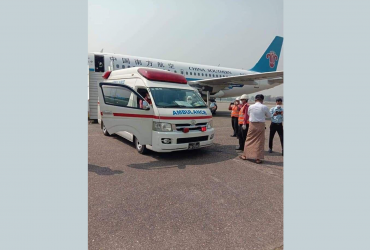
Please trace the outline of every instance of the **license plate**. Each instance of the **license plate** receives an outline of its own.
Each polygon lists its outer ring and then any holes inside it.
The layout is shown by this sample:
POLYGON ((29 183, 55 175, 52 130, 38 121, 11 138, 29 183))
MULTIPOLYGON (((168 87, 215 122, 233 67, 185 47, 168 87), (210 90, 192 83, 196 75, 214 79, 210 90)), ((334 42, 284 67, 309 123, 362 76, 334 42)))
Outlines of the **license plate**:
POLYGON ((194 142, 196 143, 189 143, 189 147, 188 148, 189 150, 196 149, 200 147, 200 143, 198 142, 194 142))

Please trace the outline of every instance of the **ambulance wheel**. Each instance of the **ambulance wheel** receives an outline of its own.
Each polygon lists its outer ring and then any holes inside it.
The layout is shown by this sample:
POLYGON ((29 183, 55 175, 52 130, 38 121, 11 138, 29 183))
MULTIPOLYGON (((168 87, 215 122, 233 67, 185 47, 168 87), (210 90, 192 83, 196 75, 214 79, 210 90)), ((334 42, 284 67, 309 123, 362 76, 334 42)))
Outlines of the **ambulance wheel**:
POLYGON ((138 152, 138 153, 143 154, 144 154, 148 151, 147 150, 145 145, 141 145, 137 138, 135 136, 134 141, 134 143, 136 148, 138 152))
POLYGON ((110 135, 107 130, 103 122, 102 126, 102 130, 104 135, 106 136, 110 136, 110 135))

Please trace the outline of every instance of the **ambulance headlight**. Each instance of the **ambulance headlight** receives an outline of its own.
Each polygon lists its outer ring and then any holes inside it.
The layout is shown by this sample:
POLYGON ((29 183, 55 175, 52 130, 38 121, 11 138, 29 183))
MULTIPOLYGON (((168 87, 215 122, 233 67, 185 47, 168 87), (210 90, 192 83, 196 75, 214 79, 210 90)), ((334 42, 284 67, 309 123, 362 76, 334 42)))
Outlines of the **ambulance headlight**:
POLYGON ((211 129, 213 126, 213 122, 211 119, 211 121, 207 123, 207 129, 211 129))
POLYGON ((154 120, 153 125, 153 130, 156 131, 164 132, 168 132, 172 131, 172 125, 169 123, 155 122, 154 120))

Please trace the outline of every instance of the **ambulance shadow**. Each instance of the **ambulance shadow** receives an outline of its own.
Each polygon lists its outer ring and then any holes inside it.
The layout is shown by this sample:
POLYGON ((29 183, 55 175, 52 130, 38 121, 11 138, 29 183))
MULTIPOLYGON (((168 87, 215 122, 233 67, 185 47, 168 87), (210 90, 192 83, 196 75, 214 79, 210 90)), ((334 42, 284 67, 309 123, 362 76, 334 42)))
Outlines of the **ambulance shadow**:
POLYGON ((180 151, 168 153, 159 153, 151 151, 146 155, 152 157, 156 160, 147 163, 129 164, 128 167, 137 169, 150 170, 170 168, 175 168, 184 169, 188 166, 198 166, 210 164, 214 163, 218 163, 232 159, 238 156, 237 152, 235 150, 235 145, 226 145, 214 144, 209 147, 196 150, 186 151, 180 151))
POLYGON ((122 174, 123 172, 124 171, 116 170, 111 170, 110 168, 106 167, 102 167, 90 164, 88 164, 88 170, 89 172, 93 172, 99 175, 107 175, 122 174))
POLYGON ((111 135, 110 137, 123 143, 134 148, 136 150, 134 143, 118 135, 114 134, 115 135, 111 135))

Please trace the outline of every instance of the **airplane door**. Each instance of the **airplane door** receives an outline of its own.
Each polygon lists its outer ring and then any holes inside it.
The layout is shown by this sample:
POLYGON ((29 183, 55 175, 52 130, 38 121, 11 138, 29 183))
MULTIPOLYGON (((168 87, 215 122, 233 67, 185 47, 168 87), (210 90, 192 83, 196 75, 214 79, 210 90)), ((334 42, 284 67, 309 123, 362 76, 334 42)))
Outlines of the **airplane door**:
POLYGON ((97 55, 96 54, 94 59, 95 61, 95 72, 105 72, 104 61, 104 56, 97 55))
POLYGON ((152 125, 154 116, 154 112, 152 106, 147 110, 140 108, 139 102, 144 99, 139 94, 129 87, 125 85, 101 82, 98 89, 100 106, 101 118, 104 125, 108 132, 112 134, 122 131, 126 131, 132 134, 137 138, 141 145, 152 145, 152 125))

